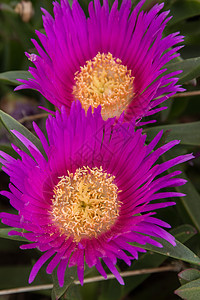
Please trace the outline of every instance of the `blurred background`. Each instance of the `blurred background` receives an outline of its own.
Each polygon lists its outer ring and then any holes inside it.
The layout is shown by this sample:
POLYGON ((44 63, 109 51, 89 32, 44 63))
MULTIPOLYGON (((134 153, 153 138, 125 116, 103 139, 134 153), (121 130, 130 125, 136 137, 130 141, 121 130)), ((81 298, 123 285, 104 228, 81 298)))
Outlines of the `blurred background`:
MULTIPOLYGON (((181 57, 171 62, 168 67, 169 71, 182 69, 184 73, 180 74, 180 83, 188 90, 186 94, 177 95, 167 101, 168 109, 156 115, 158 122, 154 125, 144 127, 150 141, 160 129, 164 129, 163 143, 173 139, 181 139, 182 143, 163 158, 167 159, 176 155, 193 152, 196 158, 182 167, 184 177, 190 181, 183 187, 176 189, 188 194, 186 198, 176 199, 177 205, 176 207, 166 209, 158 213, 158 217, 170 223, 174 231, 183 243, 196 254, 200 255, 200 174, 200 73, 200 0, 165 0, 165 10, 170 9, 170 13, 173 17, 166 29, 165 34, 180 31, 185 37, 184 47, 181 51, 181 57)), ((49 106, 46 100, 36 91, 24 90, 17 92, 12 92, 16 85, 16 78, 22 78, 23 74, 17 71, 27 71, 31 63, 24 54, 25 50, 32 54, 35 50, 30 38, 36 38, 35 29, 43 31, 41 6, 52 13, 52 4, 50 0, 15 1, 7 0, 0 0, 0 109, 13 117, 26 127, 32 132, 32 121, 35 120, 43 129, 46 116, 45 112, 38 108, 38 105, 49 106)), ((78 285, 70 287, 64 299, 125 300, 144 300, 148 299, 161 300, 172 300, 181 299, 181 295, 175 295, 174 291, 184 284, 176 272, 164 272, 130 277, 125 280, 125 287, 121 287, 116 280, 89 283, 80 288, 78 285)), ((20 242, 7 239, 3 231, 0 235, 0 290, 28 286, 28 279, 31 267, 40 254, 32 250, 23 251, 19 249, 20 242)), ((133 263, 129 270, 134 270, 146 268, 156 268, 168 265, 178 264, 177 270, 194 268, 197 275, 189 280, 200 278, 198 268, 188 263, 153 252, 149 252, 140 256, 139 260, 133 263)), ((0 296, 0 299, 50 299, 51 290, 41 291, 0 296)), ((1 121, 0 128, 0 149, 15 156, 15 154, 10 145, 11 139, 5 127, 1 121)), ((52 284, 52 277, 46 274, 44 266, 32 285, 52 284)), ((8 190, 9 177, 1 170, 0 175, 0 190, 8 190)), ((14 211, 5 197, 1 196, 0 205, 0 211, 14 211)), ((162 1, 147 0, 144 9, 149 10, 154 4, 162 1)), ((79 0, 86 13, 89 1, 79 0)), ((196 294, 192 297, 184 295, 185 299, 200 299, 200 294, 196 294)), ((120 263, 120 269, 124 271, 128 269, 120 263)), ((93 269, 89 276, 98 275, 93 269)), ((1 223, 0 228, 6 228, 1 223)), ((111 5, 113 0, 109 0, 111 5)))

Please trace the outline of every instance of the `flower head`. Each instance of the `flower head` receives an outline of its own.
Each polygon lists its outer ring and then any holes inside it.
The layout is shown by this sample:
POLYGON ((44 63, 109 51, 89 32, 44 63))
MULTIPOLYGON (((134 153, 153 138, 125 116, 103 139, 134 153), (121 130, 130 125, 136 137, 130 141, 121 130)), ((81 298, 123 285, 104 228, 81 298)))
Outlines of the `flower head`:
POLYGON ((89 17, 86 17, 77 0, 74 0, 71 8, 67 0, 61 0, 61 4, 54 2, 54 19, 48 12, 43 9, 44 14, 43 19, 46 34, 36 32, 44 49, 34 39, 33 42, 39 54, 26 54, 35 66, 28 68, 33 77, 28 80, 20 80, 23 84, 16 89, 30 88, 37 90, 59 109, 63 105, 69 110, 74 100, 79 100, 86 112, 90 105, 93 109, 101 105, 102 109, 102 115, 104 120, 115 116, 119 117, 124 110, 127 121, 133 117, 138 120, 145 116, 151 115, 167 107, 155 108, 162 102, 177 92, 183 90, 176 84, 178 80, 177 76, 180 72, 167 73, 166 63, 179 55, 177 51, 183 46, 173 46, 183 41, 183 37, 177 32, 162 38, 163 30, 171 17, 167 17, 169 11, 160 13, 164 4, 156 4, 149 12, 139 11, 146 0, 141 0, 132 12, 131 0, 123 0, 120 9, 116 0, 109 12, 108 0, 104 0, 102 7, 99 0, 90 3, 88 7, 89 17))
POLYGON ((6 191, 0 192, 9 198, 12 206, 17 210, 18 214, 1 213, 2 222, 10 226, 26 229, 24 232, 11 231, 10 234, 23 236, 32 243, 20 246, 24 249, 37 248, 44 253, 35 264, 31 272, 29 282, 33 281, 38 271, 47 260, 51 258, 47 268, 47 273, 52 273, 58 264, 57 272, 60 285, 63 286, 66 267, 77 266, 79 280, 83 285, 84 271, 84 260, 89 267, 95 266, 102 276, 107 277, 106 273, 101 263, 102 260, 122 285, 123 281, 116 267, 117 259, 123 259, 129 266, 132 260, 138 258, 138 252, 145 252, 141 247, 130 244, 136 242, 141 245, 149 243, 158 247, 163 246, 152 237, 159 237, 175 245, 174 238, 161 227, 170 227, 168 224, 154 217, 154 210, 176 204, 172 202, 162 201, 156 204, 154 200, 184 195, 180 193, 159 191, 164 188, 182 185, 186 180, 174 177, 182 172, 174 171, 168 174, 163 174, 168 168, 194 157, 190 154, 177 157, 161 164, 155 163, 160 156, 179 142, 175 140, 153 151, 161 137, 162 131, 157 135, 149 145, 145 145, 146 136, 142 134, 142 130, 134 131, 134 123, 124 123, 121 119, 113 126, 115 119, 102 120, 100 108, 88 110, 87 115, 79 102, 73 102, 69 117, 64 108, 53 117, 48 118, 46 125, 48 141, 38 127, 34 124, 35 130, 43 146, 46 157, 26 138, 16 130, 12 131, 30 151, 29 155, 13 145, 14 150, 20 155, 22 159, 16 159, 1 151, 0 161, 3 165, 3 169, 10 177, 10 192, 6 191))

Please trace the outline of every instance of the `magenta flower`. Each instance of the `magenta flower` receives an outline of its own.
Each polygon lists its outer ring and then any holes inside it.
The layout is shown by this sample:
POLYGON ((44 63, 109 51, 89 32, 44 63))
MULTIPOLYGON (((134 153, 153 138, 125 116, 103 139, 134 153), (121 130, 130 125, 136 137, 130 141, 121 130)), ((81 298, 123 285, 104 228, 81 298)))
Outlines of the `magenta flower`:
POLYGON ((36 89, 54 105, 59 108, 63 105, 67 108, 68 114, 73 100, 79 100, 86 112, 90 105, 94 108, 101 104, 103 119, 120 115, 125 109, 125 117, 128 121, 133 117, 139 120, 143 117, 151 115, 165 108, 157 106, 178 91, 183 91, 180 85, 176 85, 178 80, 177 75, 182 71, 178 71, 168 74, 166 64, 179 55, 177 51, 183 46, 172 47, 183 41, 183 37, 177 32, 162 38, 164 28, 171 17, 167 17, 169 11, 160 13, 165 3, 155 5, 149 12, 139 11, 146 0, 141 1, 131 12, 132 5, 130 0, 123 0, 120 9, 116 0, 109 12, 108 0, 104 0, 102 7, 99 0, 90 3, 88 9, 90 15, 87 19, 77 0, 73 0, 72 9, 67 0, 61 0, 61 4, 54 2, 54 18, 46 11, 42 9, 44 13, 43 20, 46 34, 36 32, 44 49, 34 40, 32 41, 38 51, 38 55, 25 53, 35 66, 28 69, 33 77, 27 80, 19 80, 24 84, 17 87, 16 90, 27 88, 36 89))
POLYGON ((9 198, 12 206, 17 210, 18 214, 1 213, 2 222, 10 226, 25 229, 25 232, 10 231, 10 235, 20 235, 32 243, 20 246, 24 249, 37 248, 44 253, 35 264, 30 275, 29 282, 33 281, 38 271, 46 261, 50 259, 46 271, 51 274, 58 264, 57 272, 59 284, 63 286, 66 267, 77 266, 79 280, 83 285, 84 275, 84 260, 90 268, 95 266, 99 273, 106 278, 106 273, 101 263, 104 262, 120 283, 124 283, 116 267, 117 259, 123 259, 129 266, 132 260, 138 258, 138 252, 145 252, 142 248, 131 245, 132 241, 142 245, 149 243, 158 247, 163 246, 152 237, 160 237, 175 246, 174 238, 161 227, 170 228, 168 224, 154 217, 154 210, 176 204, 172 202, 166 202, 165 198, 183 196, 183 194, 171 191, 163 192, 162 188, 178 186, 185 183, 185 179, 173 178, 182 172, 174 171, 167 175, 162 174, 169 168, 192 158, 191 154, 179 156, 161 164, 156 163, 158 157, 180 142, 176 140, 154 150, 162 135, 161 131, 149 145, 145 145, 146 136, 142 134, 142 130, 134 131, 134 124, 123 123, 120 118, 114 127, 114 119, 102 120, 100 108, 94 109, 94 113, 89 108, 87 116, 79 101, 72 105, 69 117, 64 108, 56 112, 56 117, 49 117, 46 123, 48 141, 35 123, 34 127, 46 153, 46 159, 40 152, 28 139, 15 130, 11 130, 30 151, 31 156, 19 149, 13 145, 14 150, 20 155, 21 159, 15 159, 0 150, 0 161, 3 165, 2 169, 10 176, 10 192, 6 191, 0 193, 9 198), (156 203, 157 199, 165 201, 156 203))

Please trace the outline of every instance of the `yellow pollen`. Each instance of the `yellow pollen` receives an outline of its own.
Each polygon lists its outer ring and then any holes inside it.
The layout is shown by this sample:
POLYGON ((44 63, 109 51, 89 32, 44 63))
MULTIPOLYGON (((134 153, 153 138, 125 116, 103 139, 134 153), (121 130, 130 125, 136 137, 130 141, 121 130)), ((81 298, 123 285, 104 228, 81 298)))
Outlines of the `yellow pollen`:
POLYGON ((134 94, 134 89, 133 85, 134 77, 131 76, 131 70, 127 70, 127 67, 123 65, 121 60, 118 58, 113 58, 111 53, 106 54, 102 53, 98 53, 92 60, 86 61, 86 66, 80 67, 80 71, 75 73, 75 84, 73 87, 73 92, 75 99, 78 99, 82 104, 83 108, 87 111, 90 105, 91 105, 93 109, 101 105, 102 109, 101 111, 103 119, 106 120, 111 117, 118 116, 124 111, 133 98, 134 94))
POLYGON ((55 187, 52 202, 51 214, 55 223, 57 224, 62 234, 66 234, 67 237, 73 237, 73 240, 78 243, 82 238, 92 238, 110 229, 115 222, 119 215, 119 210, 120 204, 117 198, 120 191, 114 182, 115 177, 103 171, 102 167, 98 168, 96 167, 91 169, 85 166, 78 169, 73 173, 68 172, 68 176, 61 176, 59 182, 55 187))

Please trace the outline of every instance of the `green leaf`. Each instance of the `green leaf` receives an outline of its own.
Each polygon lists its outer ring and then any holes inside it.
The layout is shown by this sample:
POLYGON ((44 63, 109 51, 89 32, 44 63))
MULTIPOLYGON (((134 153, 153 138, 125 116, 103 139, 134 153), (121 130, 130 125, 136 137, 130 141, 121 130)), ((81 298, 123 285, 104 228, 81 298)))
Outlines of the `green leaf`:
POLYGON ((80 286, 76 285, 71 285, 68 289, 67 293, 65 297, 66 300, 80 300, 82 299, 80 291, 80 286))
POLYGON ((172 246, 171 244, 164 240, 160 238, 154 238, 154 240, 156 240, 162 244, 163 246, 163 248, 159 248, 148 244, 140 247, 154 252, 160 254, 177 259, 193 264, 198 265, 200 266, 200 258, 195 254, 188 248, 187 247, 177 240, 176 241, 176 246, 172 246))
POLYGON ((200 76, 200 57, 195 57, 197 58, 193 58, 182 60, 184 61, 168 64, 167 67, 168 73, 170 73, 174 71, 180 70, 184 71, 182 73, 177 76, 181 79, 179 79, 178 83, 182 84, 200 76))
MULTIPOLYGON (((0 150, 8 154, 14 158, 16 159, 20 157, 19 156, 14 150, 11 146, 11 145, 4 144, 0 144, 0 150)), ((2 166, 2 165, 0 162, 0 170, 2 166)))
POLYGON ((175 228, 171 230, 170 231, 170 232, 179 242, 184 243, 186 242, 196 234, 196 229, 192 226, 188 224, 184 224, 186 225, 182 225, 175 228))
POLYGON ((196 16, 200 14, 200 4, 199 0, 175 0, 170 7, 170 11, 172 16, 174 16, 170 22, 170 26, 171 25, 183 20, 196 16))
POLYGON ((156 126, 151 128, 147 128, 145 131, 147 132, 147 140, 150 142, 157 133, 162 130, 164 131, 164 135, 165 141, 166 142, 176 139, 181 140, 180 144, 188 145, 193 146, 200 146, 200 122, 191 122, 193 123, 188 123, 172 125, 156 126))
POLYGON ((10 227, 8 228, 0 228, 0 238, 2 238, 12 240, 20 241, 24 242, 28 242, 27 239, 24 238, 19 236, 9 236, 8 233, 13 230, 16 231, 20 232, 23 231, 17 228, 14 228, 10 227))
POLYGON ((27 71, 7 71, 9 72, 0 73, 0 80, 4 81, 9 84, 16 85, 18 85, 23 84, 16 80, 19 79, 25 79, 27 80, 28 78, 32 78, 31 74, 27 71))
POLYGON ((188 46, 189 45, 191 41, 191 37, 200 33, 200 22, 199 18, 195 19, 194 17, 194 19, 187 22, 188 23, 183 22, 178 24, 174 26, 173 27, 174 30, 178 30, 177 29, 185 36, 187 36, 184 39, 184 44, 188 42, 188 46))
POLYGON ((182 203, 184 207, 191 219, 194 224, 197 228, 200 233, 200 219, 199 215, 200 209, 200 196, 198 192, 195 188, 192 183, 189 179, 184 172, 183 172, 181 177, 187 180, 188 181, 186 184, 186 185, 180 187, 176 187, 176 189, 179 193, 181 190, 181 192, 186 194, 186 196, 182 197, 180 197, 182 203))
MULTIPOLYGON (((111 294, 112 296, 112 289, 113 291, 116 287, 118 292, 118 297, 114 297, 116 294, 114 294, 113 299, 117 300, 122 298, 129 294, 132 290, 139 286, 142 282, 150 276, 150 274, 146 274, 142 275, 136 275, 138 276, 124 278, 125 284, 124 286, 117 285, 115 280, 111 280, 103 283, 103 288, 102 293, 98 299, 99 300, 103 300, 112 299, 111 294)), ((147 252, 147 253, 140 255, 139 259, 134 261, 131 267, 127 270, 135 270, 147 268, 154 268, 158 267, 166 260, 165 256, 158 254, 154 252, 147 252)), ((195 235, 196 231, 191 225, 182 225, 174 229, 170 230, 170 233, 176 237, 180 242, 184 243, 188 240, 195 235)))
MULTIPOLYGON (((104 281, 100 283, 100 290, 101 292, 98 298, 98 300, 117 300, 123 298, 124 292, 124 287, 120 285, 119 284, 116 280, 111 280, 107 281, 104 281)), ((133 289, 133 287, 132 283, 133 279, 131 277, 131 283, 129 291, 124 293, 126 294, 133 289)), ((124 277, 125 286, 127 287, 126 277, 125 279, 124 277)))
POLYGON ((0 150, 7 153, 8 154, 15 158, 19 158, 19 156, 10 145, 6 144, 0 144, 0 150))
POLYGON ((66 293, 69 288, 70 287, 72 286, 74 281, 78 278, 77 273, 77 268, 75 267, 70 267, 72 268, 67 268, 65 272, 64 286, 62 287, 59 286, 57 275, 57 268, 53 271, 52 275, 53 283, 52 296, 52 300, 58 300, 62 295, 66 293))
POLYGON ((200 279, 198 279, 193 281, 192 281, 182 286, 175 291, 175 295, 176 294, 183 299, 190 300, 195 300, 200 299, 200 279))
POLYGON ((170 257, 174 258, 188 262, 192 264, 200 265, 200 258, 184 245, 182 244, 186 241, 196 233, 194 228, 192 226, 188 225, 184 225, 170 231, 171 234, 176 237, 176 246, 172 246, 171 244, 164 240, 160 238, 154 238, 154 240, 156 240, 160 242, 163 246, 163 248, 159 248, 148 244, 140 247, 154 252, 160 254, 170 257))
POLYGON ((200 278, 200 270, 195 269, 191 268, 192 269, 187 269, 180 272, 178 275, 181 285, 185 284, 189 282, 200 278))
MULTIPOLYGON (((57 268, 53 271, 52 276, 53 282, 52 299, 55 300, 59 299, 61 296, 65 294, 65 299, 71 299, 69 300, 73 299, 72 296, 73 294, 74 299, 78 299, 77 300, 80 298, 79 291, 73 283, 74 283, 74 281, 78 279, 77 271, 77 267, 76 266, 68 268, 67 266, 65 273, 64 286, 62 287, 59 286, 59 284, 57 276, 57 268), (71 298, 70 297, 71 294, 71 298)), ((88 275, 90 273, 94 270, 94 266, 93 268, 89 268, 85 263, 84 270, 84 276, 88 275)))
POLYGON ((24 144, 10 131, 14 129, 19 132, 32 142, 40 151, 45 157, 45 153, 41 143, 39 139, 33 134, 25 127, 13 118, 4 112, 0 110, 0 121, 1 121, 3 126, 7 129, 8 133, 9 133, 16 144, 20 149, 29 154, 29 153, 28 149, 24 146, 24 144))

